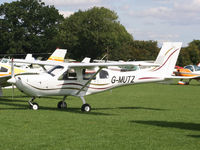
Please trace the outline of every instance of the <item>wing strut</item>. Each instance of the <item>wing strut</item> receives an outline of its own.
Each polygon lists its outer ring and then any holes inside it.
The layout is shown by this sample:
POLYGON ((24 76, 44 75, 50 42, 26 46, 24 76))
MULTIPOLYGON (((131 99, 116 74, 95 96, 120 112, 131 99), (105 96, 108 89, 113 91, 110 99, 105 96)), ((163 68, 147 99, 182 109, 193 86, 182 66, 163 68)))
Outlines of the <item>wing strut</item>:
POLYGON ((96 73, 88 80, 85 84, 76 94, 76 95, 80 94, 80 93, 91 81, 102 69, 104 67, 100 67, 96 73))

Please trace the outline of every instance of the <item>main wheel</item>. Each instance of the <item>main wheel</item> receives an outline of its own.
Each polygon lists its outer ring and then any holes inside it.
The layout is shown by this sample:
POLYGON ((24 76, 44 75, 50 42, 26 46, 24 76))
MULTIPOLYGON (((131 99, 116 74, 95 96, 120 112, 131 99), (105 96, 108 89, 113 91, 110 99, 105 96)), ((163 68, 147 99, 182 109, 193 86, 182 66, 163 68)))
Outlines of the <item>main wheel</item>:
POLYGON ((37 103, 33 103, 32 108, 34 110, 38 110, 39 106, 37 103))
POLYGON ((67 103, 66 102, 60 101, 59 103, 58 101, 57 107, 60 109, 67 108, 67 103))
POLYGON ((91 110, 91 106, 88 104, 83 104, 81 108, 81 111, 86 112, 90 112, 91 110))

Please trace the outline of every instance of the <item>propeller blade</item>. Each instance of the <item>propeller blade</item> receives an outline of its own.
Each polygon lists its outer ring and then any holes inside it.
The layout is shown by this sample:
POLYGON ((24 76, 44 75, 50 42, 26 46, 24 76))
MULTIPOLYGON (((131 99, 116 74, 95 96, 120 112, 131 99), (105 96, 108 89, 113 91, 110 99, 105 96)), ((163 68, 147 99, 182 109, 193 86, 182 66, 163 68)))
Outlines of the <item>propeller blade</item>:
POLYGON ((11 60, 11 78, 15 77, 14 76, 14 68, 13 57, 11 60))
MULTIPOLYGON (((11 79, 14 80, 15 80, 14 66, 13 59, 12 57, 11 62, 11 79)), ((12 99, 13 101, 14 93, 14 84, 12 82, 12 99)))

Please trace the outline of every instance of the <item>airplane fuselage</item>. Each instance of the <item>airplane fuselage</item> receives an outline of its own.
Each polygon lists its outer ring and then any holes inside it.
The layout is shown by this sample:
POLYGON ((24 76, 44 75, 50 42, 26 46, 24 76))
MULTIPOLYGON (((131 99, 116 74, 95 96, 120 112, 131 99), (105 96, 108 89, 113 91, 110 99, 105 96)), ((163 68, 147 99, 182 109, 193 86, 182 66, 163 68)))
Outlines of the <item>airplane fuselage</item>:
POLYGON ((93 73, 87 72, 83 73, 83 69, 77 69, 73 71, 77 73, 75 74, 70 76, 69 73, 67 77, 63 78, 66 72, 70 71, 69 70, 68 68, 63 68, 61 72, 59 69, 59 72, 54 75, 52 75, 50 71, 50 73, 46 73, 35 75, 19 75, 15 77, 16 81, 16 86, 22 91, 28 95, 33 96, 39 97, 42 96, 70 95, 75 96, 83 96, 104 91, 107 90, 117 87, 125 85, 130 85, 138 83, 148 82, 152 82, 161 81, 165 79, 159 76, 155 76, 156 74, 152 72, 153 73, 143 73, 147 71, 145 70, 129 71, 114 71, 110 69, 102 69, 88 85, 87 83, 93 73))

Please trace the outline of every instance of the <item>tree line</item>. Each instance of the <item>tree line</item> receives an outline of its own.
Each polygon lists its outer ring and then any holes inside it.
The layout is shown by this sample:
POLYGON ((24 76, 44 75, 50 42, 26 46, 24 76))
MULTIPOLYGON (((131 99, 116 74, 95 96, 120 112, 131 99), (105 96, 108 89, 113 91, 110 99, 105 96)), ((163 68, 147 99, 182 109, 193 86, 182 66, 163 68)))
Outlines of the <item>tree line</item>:
MULTIPOLYGON (((68 49, 67 57, 79 60, 81 60, 85 57, 90 57, 93 59, 100 59, 106 55, 107 59, 114 60, 154 60, 159 52, 159 49, 157 41, 142 41, 134 40, 133 37, 118 20, 117 14, 113 11, 103 7, 94 7, 85 11, 79 10, 72 15, 66 18, 59 14, 58 10, 53 6, 45 5, 45 3, 40 0, 20 0, 0 5, 0 54, 27 53, 48 53, 54 51, 57 47, 68 49)), ((182 66, 190 64, 197 64, 200 60, 200 40, 193 40, 188 46, 183 48, 178 59, 178 65, 182 66)))

